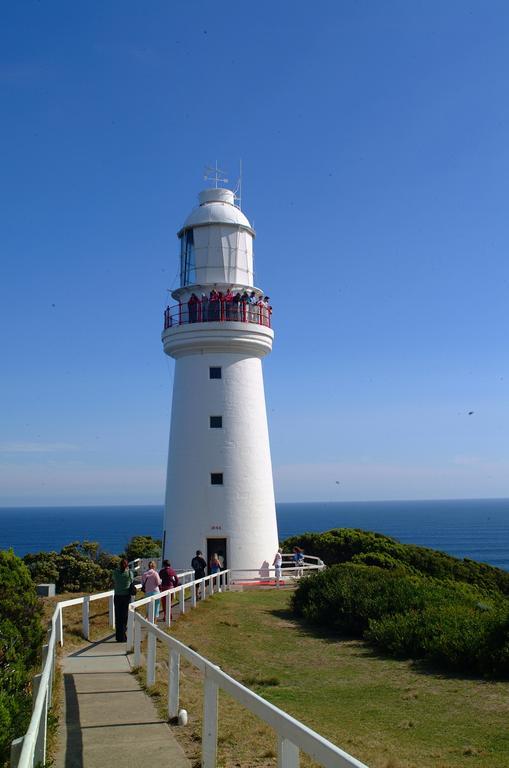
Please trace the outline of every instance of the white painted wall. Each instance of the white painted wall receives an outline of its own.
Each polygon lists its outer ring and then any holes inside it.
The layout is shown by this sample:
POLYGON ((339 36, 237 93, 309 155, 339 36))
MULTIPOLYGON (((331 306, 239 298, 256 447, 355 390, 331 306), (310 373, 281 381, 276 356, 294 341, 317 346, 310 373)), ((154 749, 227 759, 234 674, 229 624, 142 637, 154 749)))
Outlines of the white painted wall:
POLYGON ((278 545, 272 472, 261 360, 249 352, 205 351, 189 354, 176 358, 168 465, 165 527, 166 531, 165 555, 177 567, 183 568, 188 566, 197 549, 201 549, 206 557, 206 539, 216 537, 227 539, 227 565, 231 569, 258 568, 271 563, 278 545), (223 472, 224 486, 213 486, 210 482, 210 472, 223 472), (209 416, 223 416, 223 429, 210 429, 209 416), (222 366, 222 379, 209 379, 209 366, 222 366))

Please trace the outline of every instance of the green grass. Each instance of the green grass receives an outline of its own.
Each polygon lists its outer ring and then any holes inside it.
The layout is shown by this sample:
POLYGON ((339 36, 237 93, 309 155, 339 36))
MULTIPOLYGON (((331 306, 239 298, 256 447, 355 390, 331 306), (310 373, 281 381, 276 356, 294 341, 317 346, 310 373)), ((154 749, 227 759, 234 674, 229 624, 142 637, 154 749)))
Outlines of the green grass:
MULTIPOLYGON (((408 662, 379 657, 360 641, 344 641, 328 636, 319 636, 293 620, 287 608, 288 592, 270 590, 218 594, 179 619, 172 628, 172 634, 221 667, 226 672, 373 768, 454 768, 467 765, 473 768, 500 768, 507 763, 509 740, 507 721, 509 713, 509 685, 501 683, 421 671, 408 662)), ((227 706, 223 695, 220 710, 219 751, 221 766, 269 766, 275 764, 276 742, 272 730, 236 705, 227 706)), ((189 724, 186 729, 176 728, 175 733, 192 759, 198 760, 201 729, 202 683, 198 671, 182 664, 181 703, 189 712, 189 724)), ((166 677, 165 653, 158 645, 159 681, 153 690, 164 709, 166 677)), ((301 765, 314 765, 306 757, 301 765)))

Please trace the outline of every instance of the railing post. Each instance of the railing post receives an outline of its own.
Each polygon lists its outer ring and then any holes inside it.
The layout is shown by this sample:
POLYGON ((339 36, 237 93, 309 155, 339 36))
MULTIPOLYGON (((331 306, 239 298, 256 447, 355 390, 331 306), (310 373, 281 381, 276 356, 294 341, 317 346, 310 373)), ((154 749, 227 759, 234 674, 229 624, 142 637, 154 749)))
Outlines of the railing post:
POLYGON ((133 643, 134 615, 135 611, 128 608, 127 624, 126 633, 127 640, 126 641, 126 652, 129 652, 133 650, 133 643))
POLYGON ((32 679, 32 711, 33 711, 40 686, 42 676, 42 672, 41 674, 36 674, 32 679))
POLYGON ((61 606, 59 606, 56 622, 56 630, 57 634, 56 639, 60 646, 63 647, 63 610, 61 606))
POLYGON ((179 706, 179 680, 180 658, 180 654, 178 651, 171 649, 168 670, 168 714, 170 718, 177 717, 179 706))
POLYGON ((212 596, 214 593, 214 583, 213 585, 214 577, 212 576, 210 576, 209 581, 209 596, 212 596))
POLYGON ((153 632, 149 630, 147 640, 147 655, 146 678, 146 682, 147 686, 151 686, 155 683, 156 671, 156 644, 157 640, 153 632))
POLYGON ((166 624, 168 628, 171 626, 172 600, 173 594, 169 592, 164 599, 166 600, 166 624))
POLYGON ((134 633, 134 666, 138 668, 141 664, 141 650, 142 630, 141 621, 136 621, 134 615, 132 620, 134 627, 133 635, 134 633))
POLYGON ((186 587, 182 586, 180 592, 180 613, 183 614, 185 613, 185 588, 186 587))
POLYGON ((46 751, 47 721, 48 709, 48 691, 46 690, 44 697, 44 703, 41 714, 34 751, 34 765, 44 765, 45 761, 46 751))
POLYGON ((192 608, 196 608, 196 586, 194 582, 191 582, 191 604, 192 608))
POLYGON ((300 760, 298 747, 290 741, 278 735, 278 757, 277 768, 299 768, 300 760))
POLYGON ((89 597, 88 595, 84 597, 82 612, 82 631, 83 637, 87 640, 89 640, 89 630, 90 632, 89 623, 89 608, 90 604, 89 597))
POLYGON ((155 601, 153 598, 148 604, 148 620, 152 623, 154 623, 155 613, 155 601))
POLYGON ((109 626, 114 629, 116 626, 115 621, 114 598, 114 594, 113 594, 109 596, 109 626))
POLYGON ((17 768, 21 754, 24 740, 24 736, 16 739, 11 742, 10 753, 10 764, 11 768, 17 768))
POLYGON ((41 659, 42 665, 43 669, 47 658, 49 648, 49 644, 44 644, 42 647, 41 659))
POLYGON ((209 677, 208 667, 205 668, 204 691, 204 704, 203 719, 202 742, 202 768, 216 768, 217 756, 218 711, 218 687, 214 680, 209 677))

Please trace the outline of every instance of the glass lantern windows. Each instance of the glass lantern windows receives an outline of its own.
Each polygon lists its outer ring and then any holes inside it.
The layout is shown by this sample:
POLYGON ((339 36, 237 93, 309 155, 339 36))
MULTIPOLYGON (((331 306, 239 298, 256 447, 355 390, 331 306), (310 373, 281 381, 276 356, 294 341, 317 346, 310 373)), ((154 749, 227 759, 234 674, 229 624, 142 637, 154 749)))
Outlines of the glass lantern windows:
POLYGON ((196 279, 195 274, 195 256, 193 230, 189 229, 184 232, 181 238, 181 254, 180 277, 180 286, 183 287, 190 284, 194 284, 196 279))

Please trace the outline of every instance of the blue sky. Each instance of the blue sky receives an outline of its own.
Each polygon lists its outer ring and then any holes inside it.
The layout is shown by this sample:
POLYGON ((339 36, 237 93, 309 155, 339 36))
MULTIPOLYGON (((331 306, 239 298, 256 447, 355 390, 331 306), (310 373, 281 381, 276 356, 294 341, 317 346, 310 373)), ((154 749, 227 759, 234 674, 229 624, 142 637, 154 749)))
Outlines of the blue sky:
POLYGON ((272 297, 276 342, 264 365, 276 494, 279 501, 488 497, 509 496, 508 248, 509 244, 509 6, 504 2, 257 2, 25 2, 4 4, 0 28, 1 147, 0 224, 2 345, 0 389, 0 505, 135 503, 159 503, 163 500, 173 368, 162 352, 160 332, 168 288, 176 287, 178 242, 175 235, 204 185, 203 167, 217 160, 235 179, 240 157, 243 163, 243 209, 256 228, 256 282, 272 297))

